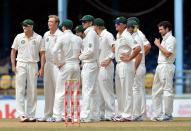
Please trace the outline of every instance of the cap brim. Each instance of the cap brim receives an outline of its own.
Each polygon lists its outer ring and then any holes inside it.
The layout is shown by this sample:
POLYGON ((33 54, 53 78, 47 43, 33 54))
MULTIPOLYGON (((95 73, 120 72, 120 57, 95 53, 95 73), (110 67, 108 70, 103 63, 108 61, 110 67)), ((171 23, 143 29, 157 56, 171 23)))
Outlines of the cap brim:
POLYGON ((29 25, 25 23, 21 23, 21 26, 27 26, 29 25))

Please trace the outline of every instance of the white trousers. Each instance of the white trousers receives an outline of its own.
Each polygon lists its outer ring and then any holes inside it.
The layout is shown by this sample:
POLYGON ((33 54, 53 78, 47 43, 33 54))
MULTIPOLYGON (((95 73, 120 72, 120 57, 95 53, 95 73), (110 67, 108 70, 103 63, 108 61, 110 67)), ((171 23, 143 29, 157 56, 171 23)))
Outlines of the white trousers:
POLYGON ((58 72, 58 67, 52 63, 47 61, 45 64, 44 73, 44 89, 45 103, 44 116, 46 119, 50 117, 52 117, 53 113, 53 108, 55 96, 56 83, 58 72))
POLYGON ((159 64, 156 69, 152 90, 152 101, 154 112, 154 116, 157 116, 162 113, 167 113, 165 114, 171 115, 173 111, 173 101, 174 97, 173 88, 173 79, 175 70, 175 66, 172 64, 159 64), (164 105, 164 111, 163 108, 162 99, 162 95, 163 93, 164 105))
MULTIPOLYGON (((65 90, 65 84, 66 80, 70 80, 74 79, 80 81, 80 68, 78 63, 66 63, 59 71, 57 75, 58 75, 57 78, 57 84, 55 94, 55 98, 53 112, 53 117, 60 119, 63 118, 64 110, 64 106, 65 90)), ((69 92, 69 89, 68 90, 69 92)))
POLYGON ((100 101, 99 99, 100 105, 100 113, 101 117, 107 118, 109 119, 114 116, 115 108, 115 98, 113 84, 114 68, 114 66, 112 62, 111 64, 106 67, 107 68, 103 67, 100 67, 99 69, 98 78, 99 84, 99 88, 100 94, 99 92, 100 101))
POLYGON ((97 96, 98 90, 98 83, 97 79, 98 73, 98 67, 97 62, 93 62, 91 63, 84 63, 81 75, 82 77, 82 94, 81 111, 81 118, 84 119, 91 119, 95 120, 99 119, 99 110, 98 112, 99 105, 97 96))
POLYGON ((116 69, 116 74, 115 78, 116 86, 116 91, 118 106, 118 111, 117 115, 120 115, 125 118, 126 117, 130 117, 132 116, 133 102, 133 90, 132 92, 134 78, 135 72, 134 62, 132 61, 128 62, 121 62, 117 64, 116 69))
POLYGON ((35 117, 36 108, 37 100, 37 89, 36 91, 37 85, 37 76, 35 75, 38 71, 38 67, 37 63, 29 63, 19 62, 18 60, 16 67, 16 109, 19 116, 34 117, 35 117), (25 102, 26 99, 26 104, 25 102))
POLYGON ((144 115, 145 117, 146 113, 146 102, 145 87, 145 83, 144 78, 145 80, 145 75, 146 71, 145 64, 140 64, 136 71, 135 78, 134 77, 133 92, 133 115, 136 116, 144 115))

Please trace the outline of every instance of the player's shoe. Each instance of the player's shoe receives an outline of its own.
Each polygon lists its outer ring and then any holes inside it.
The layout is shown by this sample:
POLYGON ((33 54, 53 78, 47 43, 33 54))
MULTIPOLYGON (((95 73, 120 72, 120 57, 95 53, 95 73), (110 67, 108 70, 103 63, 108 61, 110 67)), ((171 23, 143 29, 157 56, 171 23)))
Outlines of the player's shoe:
POLYGON ((159 118, 158 117, 158 121, 169 121, 173 120, 173 119, 172 115, 165 114, 163 115, 159 118))
POLYGON ((82 118, 81 117, 80 122, 85 123, 93 122, 93 120, 91 119, 86 119, 82 118))
POLYGON ((46 122, 55 122, 56 120, 56 118, 52 117, 50 117, 46 119, 46 122))
POLYGON ((29 117, 28 120, 28 122, 36 122, 36 118, 32 117, 29 117))
POLYGON ((55 118, 55 122, 64 122, 64 119, 62 118, 55 118))
POLYGON ((164 114, 159 114, 158 116, 154 117, 153 117, 149 120, 154 121, 159 121, 160 119, 163 115, 164 114))
POLYGON ((39 118, 38 117, 37 122, 48 122, 45 120, 48 120, 44 117, 43 118, 39 118))
POLYGON ((132 121, 131 117, 124 117, 120 118, 119 122, 127 122, 132 121))
POLYGON ((141 115, 139 116, 134 116, 132 117, 132 121, 143 121, 143 116, 141 115))
POLYGON ((121 121, 119 120, 123 117, 121 115, 117 115, 111 118, 112 120, 112 121, 116 122, 121 121))
POLYGON ((25 116, 21 116, 20 118, 20 122, 28 122, 29 119, 25 116))

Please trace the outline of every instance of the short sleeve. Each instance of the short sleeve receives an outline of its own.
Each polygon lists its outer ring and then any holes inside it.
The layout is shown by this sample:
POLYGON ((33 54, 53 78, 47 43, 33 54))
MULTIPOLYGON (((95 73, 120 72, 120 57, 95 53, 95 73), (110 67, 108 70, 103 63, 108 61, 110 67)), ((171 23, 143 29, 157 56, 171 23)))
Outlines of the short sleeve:
POLYGON ((174 53, 175 48, 176 44, 175 46, 176 42, 175 39, 171 39, 167 41, 166 44, 166 48, 169 52, 174 53))
POLYGON ((18 35, 17 35, 14 40, 11 48, 18 50, 19 41, 18 40, 18 35))
POLYGON ((45 51, 45 45, 44 38, 43 40, 41 36, 39 37, 40 47, 40 51, 45 51))
POLYGON ((144 34, 140 31, 138 33, 141 38, 142 42, 143 40, 143 45, 146 45, 150 43, 144 34))
POLYGON ((115 43, 115 40, 112 34, 108 34, 107 38, 108 40, 109 45, 112 47, 112 45, 116 44, 115 43))

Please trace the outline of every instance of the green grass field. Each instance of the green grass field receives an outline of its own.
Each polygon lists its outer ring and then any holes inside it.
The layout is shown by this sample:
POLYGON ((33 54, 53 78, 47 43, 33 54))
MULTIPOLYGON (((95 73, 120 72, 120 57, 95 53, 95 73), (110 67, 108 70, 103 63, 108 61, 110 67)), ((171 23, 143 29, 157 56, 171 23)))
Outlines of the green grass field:
POLYGON ((191 118, 175 118, 173 121, 169 122, 153 122, 149 120, 142 122, 105 122, 85 123, 81 123, 80 128, 76 123, 73 127, 70 123, 68 127, 65 126, 65 123, 47 123, 49 122, 40 123, 36 122, 32 123, 22 123, 17 121, 19 120, 15 119, 2 119, 0 123, 0 131, 99 131, 97 130, 102 131, 191 131, 191 118))

